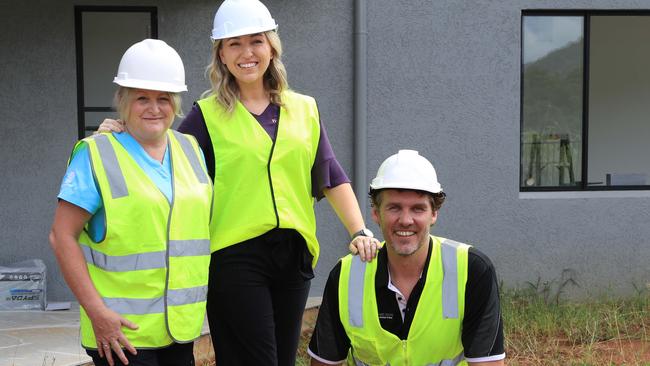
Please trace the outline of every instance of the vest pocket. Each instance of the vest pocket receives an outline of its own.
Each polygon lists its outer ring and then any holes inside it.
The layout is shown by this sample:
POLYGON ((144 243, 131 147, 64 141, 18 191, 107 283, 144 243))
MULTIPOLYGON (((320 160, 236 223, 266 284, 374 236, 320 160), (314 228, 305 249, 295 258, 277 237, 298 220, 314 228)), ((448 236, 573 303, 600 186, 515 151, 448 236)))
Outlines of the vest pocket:
POLYGON ((377 349, 376 340, 356 336, 352 342, 352 347, 351 352, 356 365, 373 366, 384 366, 387 364, 382 361, 377 349))

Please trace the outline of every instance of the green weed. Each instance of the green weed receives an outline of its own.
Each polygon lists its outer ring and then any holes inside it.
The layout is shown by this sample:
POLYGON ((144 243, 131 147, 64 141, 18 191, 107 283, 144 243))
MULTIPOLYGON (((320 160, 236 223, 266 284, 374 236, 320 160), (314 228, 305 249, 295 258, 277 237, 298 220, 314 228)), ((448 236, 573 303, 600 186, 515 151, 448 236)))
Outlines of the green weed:
POLYGON ((505 326, 506 342, 506 350, 510 365, 650 365, 650 297, 646 291, 637 291, 636 296, 629 298, 613 298, 605 297, 595 300, 572 302, 562 300, 563 290, 569 285, 578 285, 568 272, 556 281, 538 281, 525 289, 512 289, 503 291, 501 297, 502 312, 505 326))
MULTIPOLYGON (((583 301, 564 301, 565 291, 571 286, 579 286, 574 273, 570 270, 564 270, 559 279, 548 281, 540 279, 527 285, 525 289, 506 289, 501 292, 501 303, 506 345, 506 364, 510 366, 525 365, 554 366, 631 365, 650 366, 650 294, 648 288, 637 286, 635 296, 628 298, 617 298, 605 297, 583 301)), ((309 365, 309 358, 305 351, 308 345, 312 329, 307 329, 302 336, 296 365, 309 365)))

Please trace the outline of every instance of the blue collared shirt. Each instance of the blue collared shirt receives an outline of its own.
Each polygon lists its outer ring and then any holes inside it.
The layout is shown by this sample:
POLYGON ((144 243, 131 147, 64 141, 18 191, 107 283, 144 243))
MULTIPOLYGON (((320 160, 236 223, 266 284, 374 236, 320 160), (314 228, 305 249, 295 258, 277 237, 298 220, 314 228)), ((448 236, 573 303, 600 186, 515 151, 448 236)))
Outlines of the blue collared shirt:
MULTIPOLYGON (((74 152, 62 181, 58 198, 64 200, 85 210, 92 215, 88 227, 88 233, 93 241, 98 241, 103 238, 106 230, 105 225, 105 212, 101 196, 91 168, 90 155, 87 144, 82 144, 74 152)), ((152 158, 132 136, 126 132, 112 134, 165 196, 171 203, 172 195, 171 168, 169 149, 166 149, 162 163, 152 158)))

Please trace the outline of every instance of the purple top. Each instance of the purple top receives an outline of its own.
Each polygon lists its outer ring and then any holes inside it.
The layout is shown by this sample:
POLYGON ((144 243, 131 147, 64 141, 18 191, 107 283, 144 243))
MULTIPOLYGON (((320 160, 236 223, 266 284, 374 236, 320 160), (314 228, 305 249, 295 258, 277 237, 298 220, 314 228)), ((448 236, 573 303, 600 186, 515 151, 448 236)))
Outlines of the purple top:
MULTIPOLYGON (((311 172, 312 195, 319 200, 323 197, 323 190, 326 188, 331 188, 350 181, 337 160, 330 144, 325 130, 321 120, 319 121, 320 127, 320 138, 314 163, 311 172)), ((214 181, 214 170, 215 164, 213 147, 204 118, 199 106, 195 103, 178 128, 178 132, 189 134, 195 137, 204 154, 209 175, 214 181)), ((279 106, 271 103, 259 116, 251 113, 269 135, 274 142, 275 140, 280 111, 279 106)))

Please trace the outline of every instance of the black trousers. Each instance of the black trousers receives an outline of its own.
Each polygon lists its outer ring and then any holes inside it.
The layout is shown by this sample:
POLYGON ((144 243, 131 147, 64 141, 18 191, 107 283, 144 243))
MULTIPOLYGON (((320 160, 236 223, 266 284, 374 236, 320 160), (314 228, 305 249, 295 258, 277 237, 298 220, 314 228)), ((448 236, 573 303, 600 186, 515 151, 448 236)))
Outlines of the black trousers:
MULTIPOLYGON (((137 355, 133 355, 126 350, 124 352, 129 362, 129 366, 194 366, 195 362, 193 352, 193 342, 182 344, 175 343, 167 347, 159 349, 147 350, 138 349, 137 355)), ((93 363, 97 366, 110 366, 105 356, 101 359, 97 350, 86 350, 87 354, 92 357, 93 363)), ((113 352, 113 359, 116 366, 125 366, 120 360, 113 352)))
POLYGON ((286 229, 275 229, 257 237, 212 253, 207 304, 207 313, 217 366, 247 365, 284 366, 294 366, 299 339, 303 314, 313 274, 311 263, 312 256, 307 252, 305 241, 297 231, 286 229))

